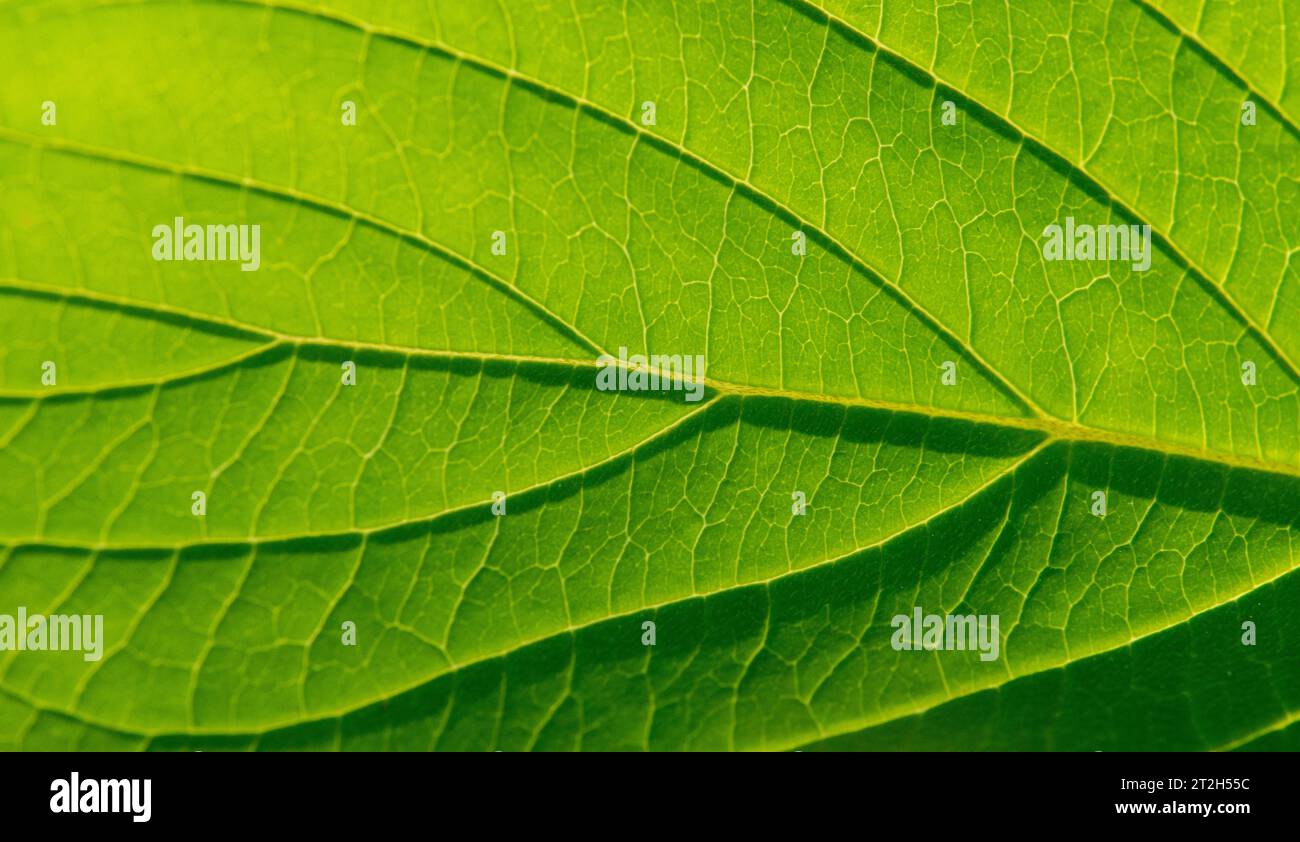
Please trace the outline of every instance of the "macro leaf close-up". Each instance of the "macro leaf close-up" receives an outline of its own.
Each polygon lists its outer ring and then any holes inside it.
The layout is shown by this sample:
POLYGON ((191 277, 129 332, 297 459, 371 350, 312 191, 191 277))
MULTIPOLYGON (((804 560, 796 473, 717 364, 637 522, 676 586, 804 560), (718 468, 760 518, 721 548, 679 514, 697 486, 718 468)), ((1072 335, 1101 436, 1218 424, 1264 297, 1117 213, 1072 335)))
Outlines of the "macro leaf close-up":
POLYGON ((0 750, 1198 751, 1300 750, 1300 1, 1228 0, 659 0, 469 3, 450 0, 0 0, 0 750))

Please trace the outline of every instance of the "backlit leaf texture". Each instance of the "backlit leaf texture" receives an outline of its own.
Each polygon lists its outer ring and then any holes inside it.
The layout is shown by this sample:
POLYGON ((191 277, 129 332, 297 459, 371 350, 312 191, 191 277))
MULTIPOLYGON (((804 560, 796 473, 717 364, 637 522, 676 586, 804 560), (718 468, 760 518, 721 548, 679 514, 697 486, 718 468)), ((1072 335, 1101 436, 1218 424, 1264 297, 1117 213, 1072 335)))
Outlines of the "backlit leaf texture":
POLYGON ((103 614, 104 655, 0 651, 0 749, 784 750, 799 749, 1274 749, 1300 747, 1300 3, 1220 0, 741 0, 575 0, 571 3, 17 0, 0 7, 0 612, 103 614), (150 229, 175 219, 262 226, 261 267, 152 259, 150 229), (1152 264, 1044 260, 1042 229, 1065 219, 1151 226, 1152 264), (705 355, 706 393, 598 391, 595 360, 617 352, 705 355), (913 611, 1000 616, 1000 655, 893 649, 891 618, 913 611), (356 362, 357 385, 340 384, 342 362, 356 362), (191 514, 192 491, 206 492, 207 515, 191 514), (57 363, 57 385, 41 383, 42 362, 57 363), (357 645, 341 645, 342 623, 356 623, 357 645))

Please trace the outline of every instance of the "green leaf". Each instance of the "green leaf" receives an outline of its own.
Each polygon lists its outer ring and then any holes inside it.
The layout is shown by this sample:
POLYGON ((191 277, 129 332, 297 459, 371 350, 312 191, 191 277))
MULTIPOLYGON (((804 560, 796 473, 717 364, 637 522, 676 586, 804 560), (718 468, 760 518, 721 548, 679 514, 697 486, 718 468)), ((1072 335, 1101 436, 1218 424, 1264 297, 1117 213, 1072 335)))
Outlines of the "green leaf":
POLYGON ((0 651, 0 749, 1274 749, 1300 746, 1300 573, 1300 132, 1298 6, 1102 0, 1050 3, 799 0, 536 4, 380 3, 367 0, 121 3, 22 0, 0 4, 0 543, 0 613, 104 615, 103 653, 0 651), (154 260, 151 230, 174 221, 261 226, 261 263, 154 260), (1043 228, 1065 221, 1151 226, 1151 263, 1044 260, 1043 228), (704 355, 706 392, 598 390, 597 356, 627 354, 704 355), (894 647, 892 620, 925 613, 998 616, 998 654, 894 647))

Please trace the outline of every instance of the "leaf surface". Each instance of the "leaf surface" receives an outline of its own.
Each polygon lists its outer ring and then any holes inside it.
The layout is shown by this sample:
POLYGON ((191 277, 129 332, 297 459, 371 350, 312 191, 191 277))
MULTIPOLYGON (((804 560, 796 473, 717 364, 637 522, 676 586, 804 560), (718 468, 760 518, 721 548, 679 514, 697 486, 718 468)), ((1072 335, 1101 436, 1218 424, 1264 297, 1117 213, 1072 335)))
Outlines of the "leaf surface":
POLYGON ((379 4, 360 0, 118 3, 65 0, 0 4, 0 602, 0 611, 104 614, 105 655, 0 652, 0 746, 8 748, 770 749, 821 748, 1213 749, 1293 746, 1300 703, 1296 555, 1300 486, 1300 160, 1291 0, 1257 30, 1242 4, 1111 2, 949 4, 779 0, 571 5, 379 4), (150 230, 174 220, 261 225, 262 265, 153 260, 150 230), (1042 230, 1065 219, 1152 227, 1151 264, 1043 260, 1042 230), (705 356, 705 394, 598 391, 595 359, 619 352, 705 356), (891 618, 913 611, 1000 616, 1000 655, 893 649, 891 618), (44 100, 58 103, 57 124, 40 124, 44 100), (357 646, 340 644, 343 623, 357 624, 357 646), (1256 125, 1241 124, 1243 101, 1258 104, 1256 125), (206 493, 207 514, 191 514, 191 492, 206 493), (340 123, 345 101, 357 103, 357 126, 340 123), (57 364, 57 385, 41 383, 43 362, 57 364))

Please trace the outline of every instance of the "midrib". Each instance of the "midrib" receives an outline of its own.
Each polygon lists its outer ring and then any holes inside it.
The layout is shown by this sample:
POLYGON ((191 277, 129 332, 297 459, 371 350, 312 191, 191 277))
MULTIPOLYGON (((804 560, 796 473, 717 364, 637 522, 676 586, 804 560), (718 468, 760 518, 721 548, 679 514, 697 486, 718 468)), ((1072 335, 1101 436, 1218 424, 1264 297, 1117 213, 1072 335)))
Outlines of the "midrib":
MULTIPOLYGON (((227 318, 196 313, 167 305, 157 305, 96 292, 66 289, 11 279, 0 279, 0 289, 91 301, 101 304, 144 310, 155 309, 160 313, 231 330, 264 340, 264 344, 213 364, 171 376, 79 388, 52 388, 39 391, 0 392, 0 399, 39 400, 57 395, 87 395, 145 389, 213 374, 285 348, 319 347, 370 351, 407 357, 562 368, 568 370, 598 370, 595 356, 585 359, 464 351, 438 350, 395 344, 303 336, 284 333, 227 318)), ((994 427, 1043 433, 1050 442, 1094 443, 1141 450, 1167 457, 1185 458, 1235 469, 1252 470, 1300 478, 1300 463, 1285 463, 1212 449, 1191 446, 1139 434, 1096 427, 1051 416, 1012 416, 945 408, 859 396, 824 394, 771 386, 735 382, 707 377, 687 380, 702 383, 717 395, 781 398, 794 401, 863 408, 933 419, 953 420, 994 427)), ((670 381, 675 373, 647 365, 645 370, 670 381)), ((284 536, 268 540, 288 540, 298 536, 284 536)), ((392 524, 393 529, 411 522, 392 524)))

